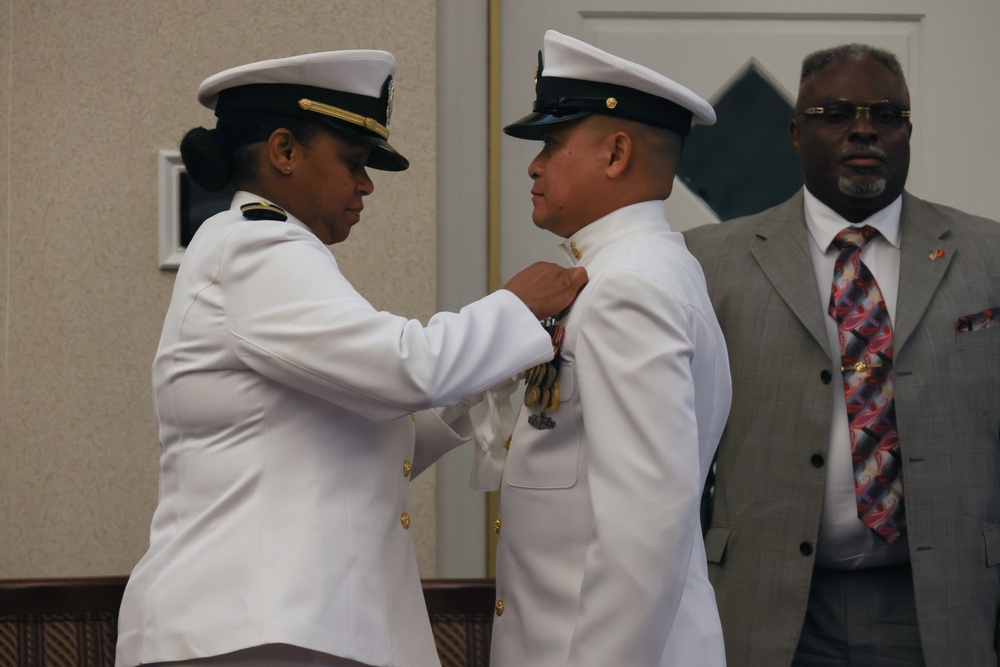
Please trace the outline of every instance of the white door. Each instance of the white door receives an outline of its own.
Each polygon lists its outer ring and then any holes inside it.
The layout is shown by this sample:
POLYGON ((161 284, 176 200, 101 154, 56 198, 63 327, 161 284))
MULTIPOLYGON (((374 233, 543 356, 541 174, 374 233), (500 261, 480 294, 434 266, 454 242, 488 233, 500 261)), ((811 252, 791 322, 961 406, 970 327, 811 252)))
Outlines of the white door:
MULTIPOLYGON (((913 111, 912 163, 907 188, 916 195, 1000 220, 999 176, 994 161, 1000 150, 996 113, 1000 100, 995 68, 1000 59, 1000 4, 995 0, 944 0, 807 2, 803 0, 733 1, 705 0, 502 0, 501 123, 509 123, 530 111, 537 54, 546 28, 555 29, 664 73, 714 103, 751 60, 794 103, 802 57, 815 50, 849 42, 864 42, 888 49, 898 56, 909 82, 913 111)), ((563 260, 553 236, 532 227, 529 180, 526 169, 540 145, 505 137, 501 143, 501 216, 500 249, 502 281, 535 259, 563 260)), ((666 206, 668 219, 676 231, 719 220, 712 210, 678 181, 666 206)))
MULTIPOLYGON (((486 261, 499 255, 499 285, 530 262, 542 259, 563 262, 555 237, 534 228, 531 219, 529 164, 540 145, 504 136, 500 140, 500 239, 491 248, 487 233, 488 87, 487 49, 491 42, 487 10, 499 15, 500 69, 499 124, 510 123, 530 111, 537 55, 546 29, 555 29, 665 73, 714 103, 751 61, 793 103, 801 59, 814 50, 849 42, 866 42, 894 51, 904 68, 911 93, 914 129, 908 189, 915 195, 1000 220, 1000 172, 993 161, 1000 153, 997 113, 1000 97, 995 68, 1000 59, 1000 2, 993 0, 663 0, 438 0, 439 90, 438 198, 439 208, 439 308, 456 309, 487 292, 486 261)), ((483 495, 468 490, 470 448, 450 453, 438 467, 438 576, 479 576, 484 572, 487 523, 483 495)), ((678 181, 665 208, 675 230, 718 221, 712 210, 678 181)))

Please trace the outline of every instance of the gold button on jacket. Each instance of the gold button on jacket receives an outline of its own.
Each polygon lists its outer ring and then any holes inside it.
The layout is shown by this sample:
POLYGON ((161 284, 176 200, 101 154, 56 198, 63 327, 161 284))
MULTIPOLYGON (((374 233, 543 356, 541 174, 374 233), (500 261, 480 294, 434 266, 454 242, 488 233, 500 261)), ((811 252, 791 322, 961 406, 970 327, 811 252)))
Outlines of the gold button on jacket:
POLYGON ((410 525, 410 518, 408 513, 404 512, 401 515, 401 523, 404 529, 408 529, 410 525))

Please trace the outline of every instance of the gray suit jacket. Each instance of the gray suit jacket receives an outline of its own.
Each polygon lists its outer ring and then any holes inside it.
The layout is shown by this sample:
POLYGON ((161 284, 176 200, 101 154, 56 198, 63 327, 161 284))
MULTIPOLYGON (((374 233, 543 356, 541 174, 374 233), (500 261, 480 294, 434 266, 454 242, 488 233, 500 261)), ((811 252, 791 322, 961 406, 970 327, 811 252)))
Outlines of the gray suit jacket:
MULTIPOLYGON (((842 385, 828 346, 800 192, 785 203, 747 218, 694 229, 686 234, 687 245, 703 265, 711 297, 728 343, 733 383, 733 403, 727 428, 718 450, 714 505, 705 541, 710 573, 717 594, 730 666, 790 665, 805 614, 823 499, 831 401, 842 385)), ((927 666, 997 665, 996 635, 1000 613, 1000 326, 958 334, 957 319, 1000 305, 1000 224, 918 199, 906 193, 901 211, 902 242, 895 328, 895 396, 899 437, 904 460, 906 510, 919 625, 927 666), (929 255, 938 249, 945 254, 931 261, 929 255)))

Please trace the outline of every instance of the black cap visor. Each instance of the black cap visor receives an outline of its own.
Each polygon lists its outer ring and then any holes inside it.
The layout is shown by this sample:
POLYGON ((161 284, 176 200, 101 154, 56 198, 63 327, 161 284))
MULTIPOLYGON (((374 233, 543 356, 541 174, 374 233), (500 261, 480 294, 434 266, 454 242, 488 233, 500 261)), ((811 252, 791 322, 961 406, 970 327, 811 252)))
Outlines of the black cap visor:
POLYGON ((322 118, 321 120, 349 139, 356 141, 370 147, 371 151, 365 166, 374 169, 385 171, 403 171, 409 167, 409 161, 397 151, 384 139, 368 132, 357 126, 331 118, 322 118))
POLYGON ((548 111, 541 111, 531 113, 503 128, 504 133, 515 138, 531 140, 543 140, 546 132, 554 127, 567 122, 581 119, 590 115, 591 111, 576 111, 556 114, 548 111))

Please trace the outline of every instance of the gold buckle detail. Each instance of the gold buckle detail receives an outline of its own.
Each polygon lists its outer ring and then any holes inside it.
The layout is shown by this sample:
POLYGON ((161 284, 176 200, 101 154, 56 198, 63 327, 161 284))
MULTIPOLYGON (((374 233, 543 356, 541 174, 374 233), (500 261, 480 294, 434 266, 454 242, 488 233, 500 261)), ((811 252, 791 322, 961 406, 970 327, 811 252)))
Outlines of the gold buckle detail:
POLYGON ((851 370, 858 373, 865 372, 875 367, 881 366, 881 364, 873 364, 863 361, 859 361, 853 364, 845 365, 841 366, 841 372, 845 372, 851 370))

